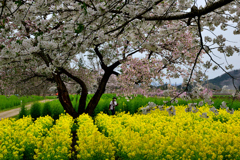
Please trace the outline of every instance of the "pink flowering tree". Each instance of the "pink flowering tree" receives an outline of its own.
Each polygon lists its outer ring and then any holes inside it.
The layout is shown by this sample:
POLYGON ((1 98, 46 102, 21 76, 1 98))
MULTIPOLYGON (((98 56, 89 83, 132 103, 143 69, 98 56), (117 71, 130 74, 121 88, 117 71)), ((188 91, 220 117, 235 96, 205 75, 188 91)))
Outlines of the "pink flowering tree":
MULTIPOLYGON (((198 64, 201 63, 201 55, 206 52, 211 58, 211 62, 215 63, 211 55, 212 48, 205 45, 203 41, 215 43, 220 51, 228 56, 232 56, 238 49, 232 46, 226 46, 224 37, 218 34, 215 38, 207 37, 203 38, 202 33, 204 27, 213 32, 216 27, 220 25, 223 30, 229 21, 235 25, 234 33, 239 34, 239 12, 240 5, 237 1, 231 0, 206 1, 205 6, 196 6, 195 1, 189 0, 182 0, 170 1, 158 0, 126 1, 105 0, 101 1, 95 0, 71 0, 55 1, 51 0, 47 1, 41 0, 36 1, 32 0, 3 0, 0 4, 0 54, 1 88, 21 85, 21 83, 29 84, 29 92, 36 83, 30 84, 28 82, 36 78, 43 83, 48 82, 55 83, 59 94, 59 99, 64 109, 75 118, 80 114, 85 113, 92 114, 99 101, 101 96, 105 91, 106 86, 111 75, 119 76, 118 68, 121 66, 123 70, 120 78, 126 91, 130 93, 132 84, 141 84, 142 87, 148 87, 151 79, 156 79, 161 82, 162 77, 170 78, 174 77, 185 76, 187 87, 194 77, 194 79, 199 79, 198 64), (88 87, 89 83, 83 71, 73 72, 71 66, 73 59, 80 54, 89 54, 91 49, 97 58, 103 72, 99 79, 97 89, 93 97, 86 107, 86 99, 88 92, 88 87), (79 104, 78 113, 73 108, 69 97, 69 93, 64 82, 69 79, 74 81, 81 86, 82 90, 79 104), (131 58, 137 53, 146 54, 145 58, 141 59, 131 58)), ((229 64, 226 69, 233 68, 229 64)))
MULTIPOLYGON (((186 78, 190 76, 191 72, 188 71, 193 68, 194 63, 198 64, 202 62, 200 58, 196 61, 196 53, 198 53, 199 49, 197 42, 197 37, 188 30, 191 28, 181 28, 179 33, 168 29, 178 24, 175 23, 171 24, 167 23, 167 30, 162 29, 162 32, 169 32, 173 38, 168 38, 168 35, 157 36, 157 33, 155 33, 156 36, 152 39, 152 43, 150 40, 143 45, 143 46, 147 48, 143 51, 147 52, 146 57, 140 58, 135 58, 129 57, 121 66, 122 73, 119 77, 119 81, 121 88, 120 92, 123 93, 133 94, 137 94, 141 93, 146 95, 150 90, 150 86, 153 81, 157 82, 162 85, 164 84, 163 77, 168 79, 181 77, 186 78)), ((195 70, 198 68, 196 66, 195 70)))

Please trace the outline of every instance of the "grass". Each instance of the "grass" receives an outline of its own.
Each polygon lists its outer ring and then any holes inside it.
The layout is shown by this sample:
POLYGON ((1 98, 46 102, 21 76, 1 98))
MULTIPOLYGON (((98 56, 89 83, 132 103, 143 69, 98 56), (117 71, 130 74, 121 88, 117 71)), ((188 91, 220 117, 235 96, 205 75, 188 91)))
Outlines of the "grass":
MULTIPOLYGON (((147 97, 140 95, 138 95, 138 96, 126 99, 126 97, 117 97, 117 101, 118 105, 116 108, 117 113, 118 112, 123 112, 133 114, 137 112, 140 107, 145 106, 149 103, 147 102, 153 102, 157 105, 163 105, 165 100, 166 101, 170 101, 172 99, 169 97, 147 97)), ((95 108, 93 116, 95 117, 98 113, 102 112, 107 114, 111 114, 109 110, 109 106, 111 99, 117 95, 115 94, 103 94, 96 108, 95 108)), ((59 100, 55 100, 51 102, 48 102, 48 106, 50 109, 51 116, 55 119, 58 119, 59 115, 64 112, 64 110, 59 100)), ((227 103, 228 107, 233 108, 236 110, 240 107, 240 102, 236 100, 233 103, 232 100, 228 98, 223 98, 219 97, 221 98, 213 98, 214 103, 213 106, 215 106, 218 110, 223 100, 227 103)), ((197 103, 201 101, 201 99, 190 100, 188 101, 178 98, 178 103, 173 103, 170 105, 186 105, 189 103, 197 103)), ((77 111, 80 97, 80 95, 70 95, 70 98, 72 102, 72 104, 76 111, 77 111)), ((93 94, 89 94, 87 98, 87 105, 93 96, 93 94)), ((43 112, 44 105, 41 105, 40 109, 41 115, 41 116, 45 115, 41 112, 43 112)))
POLYGON ((5 95, 0 95, 0 112, 5 111, 11 109, 17 108, 21 106, 21 103, 27 104, 27 103, 41 100, 46 99, 53 99, 57 97, 54 96, 45 96, 47 97, 39 96, 34 96, 36 95, 28 96, 23 96, 21 97, 13 95, 8 97, 4 96, 5 95))
MULTIPOLYGON (((138 108, 145 106, 149 103, 147 102, 153 102, 158 105, 162 105, 165 103, 162 101, 169 101, 172 99, 169 97, 147 97, 140 95, 138 95, 138 96, 126 99, 125 97, 117 97, 117 103, 120 104, 116 107, 116 111, 120 112, 122 111, 129 112, 132 114, 137 112, 138 108)), ((112 98, 116 96, 116 94, 103 94, 94 112, 95 117, 98 113, 102 112, 110 114, 109 109, 108 111, 109 104, 112 99, 112 98)), ((222 101, 225 101, 229 107, 234 108, 236 111, 240 106, 240 102, 236 99, 232 104, 232 99, 219 97, 219 99, 218 96, 215 98, 211 98, 214 102, 213 106, 217 107, 215 108, 220 108, 222 101)), ((189 103, 194 103, 202 101, 201 99, 196 99, 187 101, 179 98, 177 98, 178 102, 179 103, 172 103, 172 105, 186 105, 189 103)), ((77 104, 76 104, 79 100, 80 96, 78 95, 72 95, 73 105, 77 110, 77 104), (74 100, 78 100, 77 102, 74 100)), ((87 104, 88 104, 93 95, 94 94, 89 94, 87 98, 87 104)))

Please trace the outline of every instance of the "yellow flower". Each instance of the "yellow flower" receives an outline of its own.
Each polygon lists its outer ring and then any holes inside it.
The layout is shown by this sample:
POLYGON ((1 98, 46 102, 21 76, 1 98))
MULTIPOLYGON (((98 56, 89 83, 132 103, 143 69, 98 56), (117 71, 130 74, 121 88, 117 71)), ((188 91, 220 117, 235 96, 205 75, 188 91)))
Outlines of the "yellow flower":
POLYGON ((167 155, 166 157, 167 159, 171 159, 173 158, 169 155, 167 155))

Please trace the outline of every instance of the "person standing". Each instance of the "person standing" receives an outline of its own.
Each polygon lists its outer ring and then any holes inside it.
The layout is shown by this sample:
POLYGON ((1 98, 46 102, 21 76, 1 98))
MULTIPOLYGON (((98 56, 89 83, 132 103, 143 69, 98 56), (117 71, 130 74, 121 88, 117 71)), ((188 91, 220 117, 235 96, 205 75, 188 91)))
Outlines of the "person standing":
POLYGON ((110 111, 111 109, 112 115, 115 115, 115 107, 118 106, 117 102, 116 101, 116 97, 113 97, 113 99, 110 103, 109 108, 110 111))

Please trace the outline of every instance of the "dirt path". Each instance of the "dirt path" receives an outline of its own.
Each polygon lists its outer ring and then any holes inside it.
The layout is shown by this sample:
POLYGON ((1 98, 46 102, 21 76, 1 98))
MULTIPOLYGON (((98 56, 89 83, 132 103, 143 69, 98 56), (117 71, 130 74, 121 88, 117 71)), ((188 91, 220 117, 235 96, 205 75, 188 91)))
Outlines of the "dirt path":
MULTIPOLYGON (((22 108, 17 108, 13 109, 6 111, 0 113, 0 120, 4 118, 12 117, 18 115, 21 109, 22 108)), ((50 101, 56 100, 54 99, 45 99, 47 100, 42 100, 37 102, 44 103, 50 101)), ((27 105, 25 107, 27 110, 30 109, 31 105, 35 102, 32 102, 27 105)))

